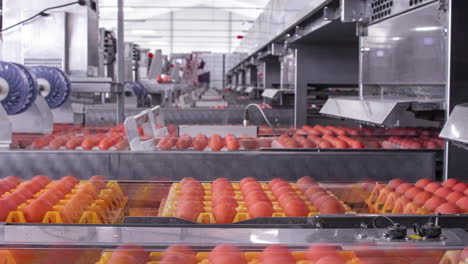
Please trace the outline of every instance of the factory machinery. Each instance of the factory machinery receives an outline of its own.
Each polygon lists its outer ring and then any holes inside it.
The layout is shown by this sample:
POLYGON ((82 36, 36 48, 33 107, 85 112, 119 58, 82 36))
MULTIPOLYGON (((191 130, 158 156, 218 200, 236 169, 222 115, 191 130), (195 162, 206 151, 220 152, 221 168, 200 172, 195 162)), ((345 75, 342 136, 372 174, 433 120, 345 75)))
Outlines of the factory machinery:
MULTIPOLYGON (((185 109, 168 109, 159 105, 136 110, 120 124, 104 127, 73 125, 55 125, 53 133, 43 132, 22 149, 11 148, 0 153, 0 223, 0 263, 186 263, 467 263, 468 229, 468 173, 465 165, 467 137, 466 122, 465 51, 468 44, 463 34, 468 6, 464 1, 394 1, 377 0, 355 1, 313 0, 301 8, 295 19, 270 40, 254 46, 248 56, 226 76, 231 89, 238 90, 224 93, 193 89, 194 101, 222 101, 234 95, 250 98, 239 107, 196 109, 191 105, 185 109), (197 123, 185 112, 208 111, 218 116, 205 123, 199 122, 210 118, 200 114, 197 123), (290 108, 289 123, 281 120, 283 108, 290 108), (275 96, 267 98, 270 88, 276 88, 275 96)), ((14 59, 22 64, 2 63, 0 85, 3 116, 1 129, 16 126, 16 118, 32 111, 42 111, 65 107, 72 90, 108 83, 97 77, 78 77, 65 68, 33 65, 14 59)), ((149 74, 165 67, 164 63, 150 64, 149 74)))

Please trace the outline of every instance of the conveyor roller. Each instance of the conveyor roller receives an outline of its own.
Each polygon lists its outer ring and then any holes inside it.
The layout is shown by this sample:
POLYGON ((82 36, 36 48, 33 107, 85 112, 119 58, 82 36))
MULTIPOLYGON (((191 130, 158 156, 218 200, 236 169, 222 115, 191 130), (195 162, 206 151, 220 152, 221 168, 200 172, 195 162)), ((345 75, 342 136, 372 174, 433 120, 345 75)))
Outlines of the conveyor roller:
POLYGON ((36 100, 38 89, 38 85, 34 74, 23 66, 21 65, 5 62, 0 62, 0 100, 7 114, 14 115, 22 113, 29 109, 36 100))
POLYGON ((37 77, 40 90, 44 98, 51 109, 57 108, 64 104, 70 95, 71 91, 71 83, 67 76, 60 70, 56 68, 52 67, 42 66, 36 66, 31 68, 31 70, 37 77))

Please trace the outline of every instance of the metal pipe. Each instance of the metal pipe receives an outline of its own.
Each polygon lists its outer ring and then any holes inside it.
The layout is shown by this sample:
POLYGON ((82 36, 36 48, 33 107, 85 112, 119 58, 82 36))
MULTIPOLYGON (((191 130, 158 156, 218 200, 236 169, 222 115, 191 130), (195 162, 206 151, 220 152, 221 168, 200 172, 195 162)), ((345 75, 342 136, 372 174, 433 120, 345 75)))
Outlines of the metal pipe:
POLYGON ((123 11, 124 9, 124 5, 123 0, 118 0, 117 25, 117 79, 116 83, 117 99, 117 124, 123 123, 125 114, 124 111, 124 51, 125 49, 124 44, 124 15, 123 11))
POLYGON ((256 107, 260 112, 268 125, 272 130, 276 137, 278 135, 266 115, 261 107, 257 104, 250 104, 246 106, 244 110, 244 116, 243 125, 246 126, 249 124, 249 120, 248 111, 250 107, 256 107))

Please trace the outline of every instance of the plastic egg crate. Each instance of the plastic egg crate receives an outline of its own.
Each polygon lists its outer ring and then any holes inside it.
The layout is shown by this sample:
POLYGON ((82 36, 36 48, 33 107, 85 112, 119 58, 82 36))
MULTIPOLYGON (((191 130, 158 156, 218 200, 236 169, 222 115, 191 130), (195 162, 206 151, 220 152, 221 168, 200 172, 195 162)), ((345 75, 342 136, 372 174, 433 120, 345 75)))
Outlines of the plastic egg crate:
MULTIPOLYGON (((124 208, 128 199, 123 193, 118 183, 116 182, 108 182, 105 188, 100 191, 97 198, 91 201, 90 203, 81 205, 81 209, 74 212, 73 216, 69 216, 69 220, 65 220, 61 212, 61 210, 77 192, 78 187, 82 184, 86 184, 88 181, 82 181, 77 184, 71 192, 65 196, 65 199, 61 200, 54 206, 52 211, 48 211, 43 218, 42 223, 53 223, 58 224, 67 223, 90 224, 106 224, 117 223, 123 219, 124 208)), ((30 203, 55 183, 51 182, 43 189, 34 195, 34 199, 29 200, 19 206, 16 211, 9 212, 6 222, 9 223, 27 223, 27 221, 22 210, 30 203)), ((21 186, 22 182, 17 188, 21 186)))
MULTIPOLYGON (((164 217, 176 217, 177 203, 178 198, 181 194, 180 190, 181 186, 180 183, 173 183, 168 195, 160 212, 159 216, 164 217)), ((217 223, 213 214, 212 200, 211 183, 201 183, 204 189, 204 211, 206 212, 200 214, 197 220, 197 222, 205 224, 213 224, 217 223)), ((231 183, 235 192, 235 198, 238 204, 237 213, 232 223, 234 223, 247 220, 252 218, 248 212, 248 209, 240 188, 239 183, 231 183)), ((267 183, 261 183, 262 188, 272 203, 275 213, 273 213, 272 217, 287 217, 283 210, 279 205, 276 198, 270 190, 267 183)), ((307 217, 312 217, 319 214, 318 210, 312 203, 308 201, 304 194, 300 191, 295 183, 289 183, 293 189, 306 204, 310 211, 307 217)), ((348 213, 354 213, 348 205, 340 201, 343 205, 348 213)), ((332 192, 328 192, 330 195, 334 196, 332 192)))
POLYGON ((401 195, 394 192, 392 192, 385 188, 387 186, 384 184, 377 184, 366 201, 366 203, 371 213, 376 214, 401 214, 405 213, 412 214, 419 214, 424 215, 432 212, 423 206, 416 205, 415 203, 411 203, 404 202, 401 195))

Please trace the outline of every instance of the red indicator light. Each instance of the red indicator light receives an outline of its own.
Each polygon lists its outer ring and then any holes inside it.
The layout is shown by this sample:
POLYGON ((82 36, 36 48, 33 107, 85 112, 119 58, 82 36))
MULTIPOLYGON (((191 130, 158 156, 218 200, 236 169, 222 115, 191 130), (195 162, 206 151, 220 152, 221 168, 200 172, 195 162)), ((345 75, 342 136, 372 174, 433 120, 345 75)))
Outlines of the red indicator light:
POLYGON ((174 68, 174 65, 172 64, 171 63, 170 68, 174 68))
POLYGON ((237 39, 243 39, 245 37, 240 35, 239 35, 238 34, 237 39))
POLYGON ((258 74, 261 76, 264 76, 264 74, 262 73, 258 74))
POLYGON ((154 56, 154 54, 153 53, 149 53, 148 56, 149 58, 153 58, 154 56))

